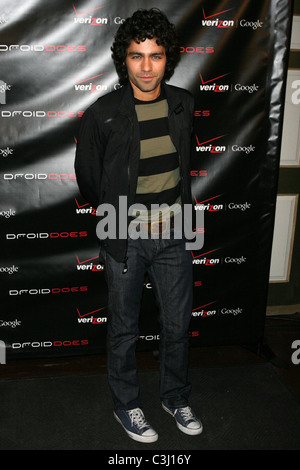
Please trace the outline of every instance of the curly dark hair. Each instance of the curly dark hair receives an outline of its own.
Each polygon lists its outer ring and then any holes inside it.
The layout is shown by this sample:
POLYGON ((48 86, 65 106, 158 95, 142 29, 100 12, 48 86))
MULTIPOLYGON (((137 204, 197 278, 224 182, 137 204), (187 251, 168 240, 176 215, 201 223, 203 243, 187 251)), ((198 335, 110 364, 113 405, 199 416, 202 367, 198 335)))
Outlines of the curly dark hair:
POLYGON ((173 74, 180 57, 180 50, 174 24, 170 23, 165 14, 155 7, 149 10, 139 9, 129 18, 127 18, 119 28, 115 36, 113 44, 111 48, 112 56, 119 79, 121 85, 125 85, 128 81, 128 75, 125 61, 127 54, 127 50, 132 40, 134 40, 139 43, 149 39, 156 38, 157 45, 161 45, 165 48, 166 54, 166 64, 165 73, 163 79, 168 81, 173 74))

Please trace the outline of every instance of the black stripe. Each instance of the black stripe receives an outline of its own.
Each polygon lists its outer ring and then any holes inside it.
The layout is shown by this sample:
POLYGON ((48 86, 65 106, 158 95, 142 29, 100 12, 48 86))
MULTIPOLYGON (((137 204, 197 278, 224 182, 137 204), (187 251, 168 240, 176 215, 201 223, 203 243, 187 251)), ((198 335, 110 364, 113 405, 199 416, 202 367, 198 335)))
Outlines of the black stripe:
POLYGON ((177 152, 172 154, 165 155, 144 159, 140 159, 139 164, 139 176, 145 176, 163 173, 174 170, 179 166, 177 152))
POLYGON ((169 134, 168 119, 169 118, 159 118, 161 119, 156 119, 145 121, 139 122, 140 130, 140 136, 141 140, 144 140, 155 137, 159 137, 164 136, 169 134))

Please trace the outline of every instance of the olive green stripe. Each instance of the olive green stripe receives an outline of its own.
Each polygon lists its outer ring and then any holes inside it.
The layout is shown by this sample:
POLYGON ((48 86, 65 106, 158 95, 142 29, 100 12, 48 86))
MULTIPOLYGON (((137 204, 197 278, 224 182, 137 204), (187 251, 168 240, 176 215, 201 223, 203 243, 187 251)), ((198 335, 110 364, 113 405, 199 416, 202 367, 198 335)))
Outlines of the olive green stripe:
POLYGON ((140 158, 149 158, 162 155, 167 155, 176 152, 176 150, 169 135, 143 140, 141 142, 141 153, 140 158))
POLYGON ((179 167, 177 169, 164 173, 147 176, 142 176, 138 177, 137 194, 159 193, 165 190, 175 188, 180 180, 179 167))
POLYGON ((168 116, 168 107, 167 100, 163 100, 159 102, 146 104, 136 105, 136 111, 138 119, 138 121, 143 121, 155 119, 163 118, 168 116))

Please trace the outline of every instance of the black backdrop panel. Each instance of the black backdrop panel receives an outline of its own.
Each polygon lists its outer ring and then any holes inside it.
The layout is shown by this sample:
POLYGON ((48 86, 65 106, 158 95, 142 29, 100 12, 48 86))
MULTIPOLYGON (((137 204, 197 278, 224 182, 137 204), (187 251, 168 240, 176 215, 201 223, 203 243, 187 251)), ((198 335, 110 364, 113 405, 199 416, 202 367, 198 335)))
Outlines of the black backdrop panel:
MULTIPOLYGON (((189 89, 195 96, 195 134, 191 170, 194 210, 204 213, 204 247, 193 252, 194 274, 194 306, 191 315, 190 337, 192 346, 231 343, 260 343, 263 333, 274 218, 292 2, 257 0, 197 1, 81 0, 23 1, 0 2, 0 106, 1 138, 0 142, 1 180, 0 215, 1 258, 0 263, 1 291, 0 340, 5 341, 8 357, 31 357, 104 352, 107 320, 104 268, 99 264, 94 208, 79 195, 74 172, 74 158, 77 130, 85 109, 100 96, 118 87, 118 79, 111 60, 110 47, 119 24, 138 8, 160 7, 177 26, 181 47, 181 61, 170 83, 189 89)), ((156 349, 159 338, 157 311, 149 281, 145 279, 138 349, 156 349)))

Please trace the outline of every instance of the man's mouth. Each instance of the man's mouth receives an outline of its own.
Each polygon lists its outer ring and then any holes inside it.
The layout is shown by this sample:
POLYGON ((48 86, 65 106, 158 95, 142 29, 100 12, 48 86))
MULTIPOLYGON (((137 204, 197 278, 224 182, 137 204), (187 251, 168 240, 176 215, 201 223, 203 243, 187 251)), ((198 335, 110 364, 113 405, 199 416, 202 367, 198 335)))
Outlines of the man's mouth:
POLYGON ((150 80, 155 77, 153 76, 139 76, 140 79, 145 80, 150 80))

